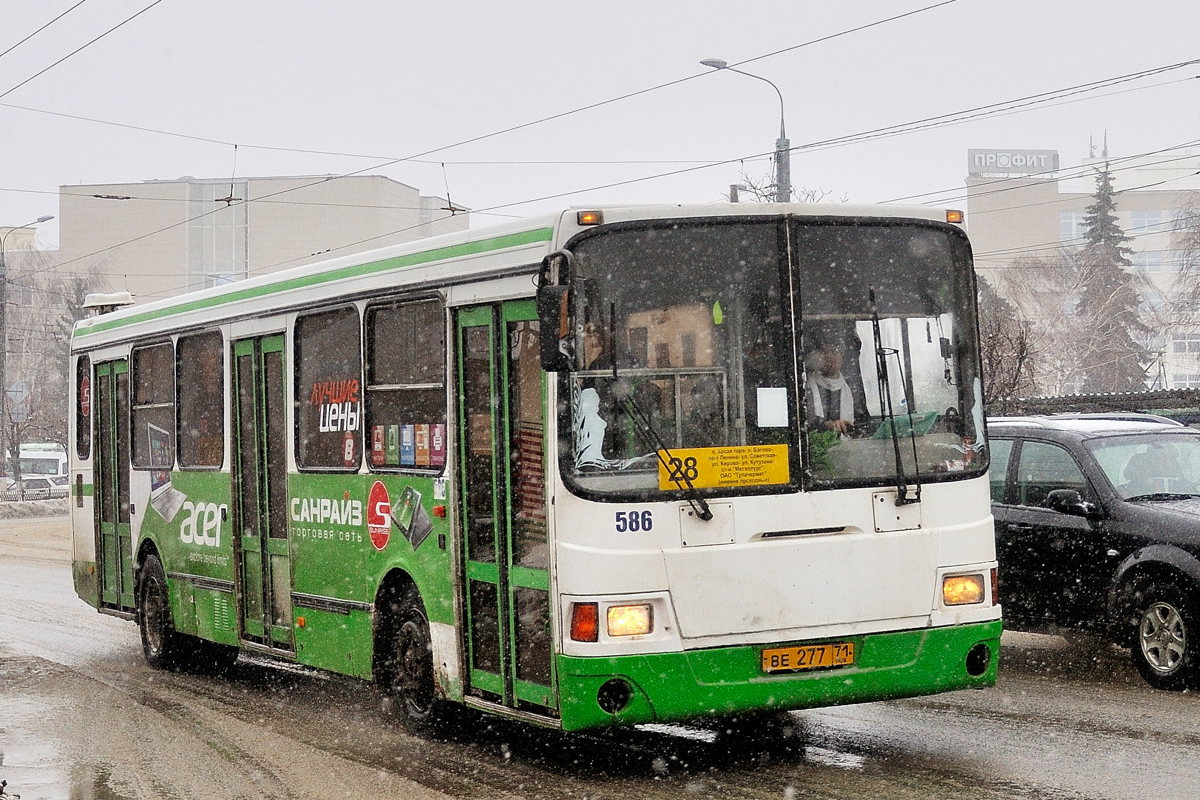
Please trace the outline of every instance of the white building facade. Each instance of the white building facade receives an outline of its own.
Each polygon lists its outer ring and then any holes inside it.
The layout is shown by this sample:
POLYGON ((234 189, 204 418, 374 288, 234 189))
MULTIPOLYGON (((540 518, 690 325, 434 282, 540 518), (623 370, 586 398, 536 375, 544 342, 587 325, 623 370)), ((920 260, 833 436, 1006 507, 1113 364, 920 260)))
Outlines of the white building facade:
POLYGON ((423 195, 416 189, 380 175, 197 179, 188 176, 175 180, 60 187, 58 269, 72 273, 99 272, 111 290, 132 292, 135 302, 157 299, 336 256, 469 228, 469 212, 453 207, 443 198, 423 195))

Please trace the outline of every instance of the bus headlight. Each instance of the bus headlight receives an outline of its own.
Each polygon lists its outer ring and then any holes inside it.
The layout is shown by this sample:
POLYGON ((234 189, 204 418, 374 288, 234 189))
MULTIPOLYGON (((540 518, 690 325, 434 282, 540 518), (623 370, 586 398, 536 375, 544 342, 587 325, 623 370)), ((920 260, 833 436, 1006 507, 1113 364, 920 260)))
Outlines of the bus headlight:
POLYGON ((611 606, 607 608, 607 632, 610 637, 641 635, 650 633, 653 628, 653 617, 651 604, 644 604, 611 606))
POLYGON ((967 575, 948 575, 943 577, 942 588, 943 603, 948 606, 975 604, 983 602, 985 595, 985 577, 981 574, 969 574, 967 575))

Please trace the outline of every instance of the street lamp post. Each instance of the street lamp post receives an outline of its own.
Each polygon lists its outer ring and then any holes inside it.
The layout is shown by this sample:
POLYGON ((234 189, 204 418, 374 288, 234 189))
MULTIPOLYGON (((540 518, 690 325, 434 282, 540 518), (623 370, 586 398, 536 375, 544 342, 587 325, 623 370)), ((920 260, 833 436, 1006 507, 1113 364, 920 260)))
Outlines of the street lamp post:
POLYGON ((791 198, 790 155, 790 143, 786 135, 785 125, 784 102, 782 93, 775 83, 764 77, 729 66, 727 62, 721 59, 710 58, 701 60, 700 64, 719 70, 727 70, 766 82, 773 88, 779 97, 780 109, 780 130, 779 137, 776 142, 775 163, 776 202, 789 202, 791 198))
POLYGON ((9 455, 9 448, 15 443, 3 441, 8 428, 9 417, 8 408, 8 387, 6 370, 7 362, 7 289, 6 240, 13 231, 26 228, 52 220, 54 216, 41 216, 35 220, 15 228, 9 228, 0 238, 0 443, 6 444, 0 451, 0 458, 7 460, 9 455))

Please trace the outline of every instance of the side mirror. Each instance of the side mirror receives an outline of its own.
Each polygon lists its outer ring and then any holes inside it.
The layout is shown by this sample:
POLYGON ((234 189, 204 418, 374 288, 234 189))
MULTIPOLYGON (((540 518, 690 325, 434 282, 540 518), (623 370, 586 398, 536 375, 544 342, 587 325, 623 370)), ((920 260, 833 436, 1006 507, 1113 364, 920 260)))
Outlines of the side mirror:
POLYGON ((1045 506, 1053 511, 1069 515, 1088 518, 1096 515, 1097 509, 1094 504, 1084 501, 1081 495, 1076 489, 1053 489, 1046 497, 1045 506))
POLYGON ((544 257, 540 266, 537 285, 539 289, 551 285, 570 285, 574 278, 574 260, 573 253, 565 248, 551 253, 544 257))
POLYGON ((537 293, 537 310, 540 328, 540 352, 542 368, 547 372, 569 371, 576 368, 578 349, 574 321, 573 292, 570 286, 547 285, 540 288, 537 293))
POLYGON ((560 250, 546 256, 542 262, 538 278, 537 307, 540 329, 540 355, 542 367, 547 373, 576 370, 582 354, 575 322, 576 312, 575 303, 573 255, 567 250, 560 250))

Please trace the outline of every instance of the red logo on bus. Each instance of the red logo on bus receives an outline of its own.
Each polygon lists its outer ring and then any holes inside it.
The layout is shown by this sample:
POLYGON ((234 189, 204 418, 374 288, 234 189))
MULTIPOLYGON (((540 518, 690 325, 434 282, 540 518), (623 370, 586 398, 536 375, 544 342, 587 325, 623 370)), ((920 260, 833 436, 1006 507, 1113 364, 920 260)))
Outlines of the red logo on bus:
POLYGON ((367 528, 373 546, 378 550, 383 550, 389 541, 392 523, 390 497, 384 484, 380 481, 376 481, 370 489, 367 500, 367 528))

